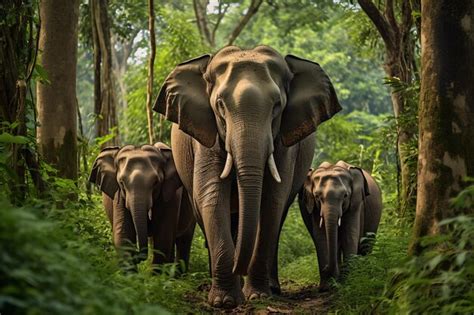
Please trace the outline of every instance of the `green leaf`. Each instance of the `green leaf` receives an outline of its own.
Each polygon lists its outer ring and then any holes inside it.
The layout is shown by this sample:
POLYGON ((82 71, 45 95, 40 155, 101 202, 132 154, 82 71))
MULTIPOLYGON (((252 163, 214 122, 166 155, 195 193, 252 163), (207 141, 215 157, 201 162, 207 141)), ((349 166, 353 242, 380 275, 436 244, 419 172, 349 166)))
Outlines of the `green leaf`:
POLYGON ((37 63, 34 68, 34 78, 38 81, 43 84, 50 84, 50 82, 47 71, 44 68, 41 64, 37 63))
POLYGON ((461 252, 460 254, 456 256, 456 263, 458 266, 462 266, 464 263, 466 259, 467 252, 461 252))
POLYGON ((28 143, 28 139, 26 137, 22 136, 16 136, 6 132, 2 132, 4 133, 0 134, 0 142, 3 143, 7 143, 24 144, 28 143))
POLYGON ((431 271, 435 269, 438 264, 442 261, 443 257, 442 255, 437 255, 428 262, 429 270, 431 271))

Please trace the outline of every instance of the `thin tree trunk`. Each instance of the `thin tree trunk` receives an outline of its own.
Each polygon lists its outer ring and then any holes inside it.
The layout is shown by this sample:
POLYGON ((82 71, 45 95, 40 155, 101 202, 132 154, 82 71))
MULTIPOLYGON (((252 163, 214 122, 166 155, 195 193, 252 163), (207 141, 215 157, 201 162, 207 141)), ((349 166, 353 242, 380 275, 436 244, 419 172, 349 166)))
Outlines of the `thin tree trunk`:
POLYGON ((149 24, 150 46, 150 54, 148 64, 148 76, 146 108, 147 110, 148 134, 149 143, 153 144, 155 140, 155 136, 153 126, 153 119, 152 102, 153 92, 154 70, 154 64, 156 52, 155 24, 154 0, 148 0, 149 12, 148 20, 149 24))
POLYGON ((94 69, 94 107, 95 121, 96 135, 99 136, 101 127, 101 121, 99 118, 101 110, 101 59, 102 59, 99 40, 97 30, 97 22, 95 18, 95 4, 94 0, 89 0, 90 13, 92 33, 94 63, 93 61, 94 69))
MULTIPOLYGON (((404 84, 408 85, 412 84, 414 75, 412 66, 415 64, 414 57, 414 41, 412 37, 411 30, 414 23, 412 15, 412 8, 409 0, 402 0, 399 17, 399 23, 396 18, 395 9, 393 0, 386 0, 383 14, 371 0, 357 0, 360 6, 370 19, 376 28, 384 42, 385 48, 385 60, 384 68, 385 72, 389 78, 397 78, 404 84)), ((411 161, 410 148, 411 143, 415 137, 416 131, 415 126, 406 123, 407 107, 407 99, 405 94, 392 88, 391 98, 394 114, 397 121, 397 148, 400 167, 400 176, 401 180, 399 190, 401 194, 400 198, 400 212, 403 216, 408 210, 415 208, 416 187, 412 178, 413 174, 416 174, 416 163, 411 161)))
MULTIPOLYGON (((79 105, 77 98, 76 99, 76 106, 78 121, 78 127, 80 143, 80 152, 78 155, 78 164, 80 167, 81 160, 81 156, 82 158, 83 171, 85 174, 89 174, 88 161, 87 163, 88 155, 88 140, 84 134, 83 124, 82 121, 82 117, 79 105)), ((91 193, 92 193, 91 184, 88 180, 86 183, 86 190, 88 198, 90 199, 91 193)))
POLYGON ((58 0, 42 0, 40 4, 40 13, 43 25, 40 34, 39 47, 42 52, 42 64, 48 74, 50 84, 37 83, 38 117, 40 125, 38 129, 38 140, 40 152, 47 162, 57 167, 60 176, 76 180, 78 174, 77 155, 77 138, 76 93, 76 74, 79 1, 75 0, 68 1, 58 0))
MULTIPOLYGON (((474 176, 474 129, 472 125, 474 118, 474 64, 472 48, 474 44, 474 3, 469 0, 460 1, 444 0, 422 0, 422 20, 421 24, 422 40, 422 79, 420 104, 419 125, 418 191, 415 223, 411 252, 418 255, 423 249, 419 241, 421 237, 440 233, 439 221, 457 214, 450 204, 450 198, 456 196, 465 185, 465 178, 474 176)), ((464 213, 472 215, 473 210, 465 208, 464 213)))
MULTIPOLYGON (((100 50, 100 63, 98 55, 95 56, 95 64, 96 68, 100 64, 100 81, 95 81, 95 94, 99 90, 96 84, 100 84, 100 96, 95 95, 95 103, 100 100, 100 104, 96 103, 95 112, 97 119, 97 136, 102 137, 113 132, 115 137, 103 145, 117 145, 119 142, 118 123, 116 110, 115 87, 113 80, 112 68, 111 37, 108 14, 108 7, 107 0, 92 0, 91 3, 93 26, 93 35, 96 42, 94 47, 94 51, 100 50)), ((95 79, 99 76, 97 68, 95 70, 95 79)))
POLYGON ((215 44, 211 37, 211 33, 208 26, 207 13, 207 7, 209 3, 209 0, 193 0, 193 6, 195 14, 198 30, 201 36, 202 41, 209 45, 213 49, 215 44))

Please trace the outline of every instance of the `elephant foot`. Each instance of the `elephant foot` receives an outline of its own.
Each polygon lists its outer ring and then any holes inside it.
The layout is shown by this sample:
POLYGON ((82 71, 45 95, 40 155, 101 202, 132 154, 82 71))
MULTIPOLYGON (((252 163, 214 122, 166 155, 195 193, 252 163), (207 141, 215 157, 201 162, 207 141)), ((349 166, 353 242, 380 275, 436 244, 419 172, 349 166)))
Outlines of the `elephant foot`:
POLYGON ((236 281, 235 285, 231 289, 226 288, 226 289, 220 287, 216 284, 213 284, 208 296, 208 301, 211 306, 218 308, 222 308, 229 309, 234 308, 243 303, 244 299, 240 285, 240 281, 236 281))
POLYGON ((330 288, 329 285, 325 284, 320 284, 318 287, 318 291, 321 292, 325 292, 329 291, 330 288))
POLYGON ((271 294, 271 290, 269 284, 264 285, 266 284, 257 285, 253 283, 250 283, 250 281, 247 281, 244 286, 243 291, 244 294, 247 300, 252 300, 268 298, 271 294))
POLYGON ((281 295, 281 288, 278 280, 272 279, 270 279, 270 287, 271 293, 277 295, 281 295))

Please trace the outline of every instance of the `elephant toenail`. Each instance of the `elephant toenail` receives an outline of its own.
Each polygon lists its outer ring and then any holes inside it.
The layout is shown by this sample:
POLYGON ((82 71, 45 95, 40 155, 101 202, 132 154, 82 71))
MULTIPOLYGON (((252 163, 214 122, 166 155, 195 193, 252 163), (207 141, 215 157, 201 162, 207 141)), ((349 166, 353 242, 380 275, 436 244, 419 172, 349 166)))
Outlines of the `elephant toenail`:
POLYGON ((233 307, 235 305, 235 301, 233 297, 229 296, 226 296, 224 299, 223 303, 225 308, 233 307))
POLYGON ((222 305, 222 299, 220 297, 216 297, 214 300, 213 305, 215 307, 220 308, 222 305))
POLYGON ((259 298, 259 295, 256 293, 252 293, 249 298, 249 300, 255 300, 259 298))
POLYGON ((260 297, 263 298, 268 298, 269 297, 268 294, 264 293, 260 294, 260 297))

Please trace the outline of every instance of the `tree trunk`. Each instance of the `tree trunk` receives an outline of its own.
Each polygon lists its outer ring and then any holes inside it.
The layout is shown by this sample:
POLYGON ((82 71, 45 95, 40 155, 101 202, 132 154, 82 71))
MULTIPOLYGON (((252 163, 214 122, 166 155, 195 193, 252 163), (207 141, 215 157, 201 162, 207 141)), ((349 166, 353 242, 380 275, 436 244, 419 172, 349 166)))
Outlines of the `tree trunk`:
MULTIPOLYGON (((37 19, 35 33, 34 22, 35 8, 21 1, 8 0, 3 2, 0 11, 1 16, 7 15, 13 18, 3 21, 0 26, 0 121, 10 123, 1 127, 1 132, 8 132, 17 136, 27 136, 27 122, 36 123, 35 118, 30 118, 26 115, 29 106, 32 102, 27 103, 27 93, 36 60, 38 50, 39 30, 41 26, 41 19, 37 19), (12 127, 16 121, 16 127, 12 127)), ((14 172, 7 178, 11 201, 17 205, 26 199, 27 187, 26 166, 29 170, 33 183, 40 195, 45 190, 45 183, 39 171, 38 157, 36 153, 36 147, 29 144, 4 144, 4 150, 8 150, 6 164, 14 172)))
POLYGON ((91 0, 92 26, 94 45, 95 86, 94 93, 96 121, 96 128, 97 136, 102 137, 112 133, 116 135, 110 140, 103 145, 117 145, 119 141, 115 94, 115 86, 113 81, 111 43, 111 37, 108 14, 108 7, 107 0, 91 0), (100 66, 100 70, 96 69, 100 66))
MULTIPOLYGON (((371 0, 357 0, 360 6, 370 19, 376 28, 384 42, 385 46, 385 61, 384 68, 385 72, 389 78, 398 78, 402 84, 408 86, 412 84, 414 76, 413 69, 414 63, 414 41, 411 30, 414 23, 412 13, 412 6, 410 0, 402 0, 400 7, 400 14, 395 14, 395 5, 393 0, 384 0, 384 12, 380 11, 371 0)), ((416 165, 409 151, 411 144, 416 138, 416 124, 410 121, 407 103, 408 99, 404 93, 392 88, 391 96, 393 109, 397 124, 397 147, 400 170, 401 183, 398 184, 401 189, 400 197, 400 212, 403 216, 408 210, 415 208, 416 187, 412 177, 416 172, 416 165)), ((414 0, 413 3, 417 3, 418 0, 414 0)))
POLYGON ((77 127, 76 104, 76 71, 79 0, 64 1, 60 0, 42 0, 40 4, 40 15, 43 24, 40 33, 39 48, 42 52, 42 64, 48 74, 50 84, 37 83, 38 118, 40 125, 38 129, 38 140, 40 152, 47 162, 58 168, 59 176, 76 180, 78 171, 77 158, 77 127))
MULTIPOLYGON (((415 224, 411 252, 418 255, 423 249, 420 243, 420 237, 441 233, 438 222, 444 219, 458 214, 450 205, 450 198, 455 197, 466 184, 463 180, 468 176, 474 177, 474 129, 472 125, 474 118, 474 64, 472 48, 474 44, 474 3, 469 0, 460 1, 444 0, 422 0, 422 78, 419 120, 419 130, 420 134, 418 168, 418 191, 415 224)), ((466 213, 472 214, 472 209, 465 209, 466 213)))
POLYGON ((154 20, 155 20, 154 5, 154 0, 148 0, 149 12, 148 20, 149 24, 150 46, 150 53, 148 65, 148 72, 147 93, 146 108, 147 112, 148 132, 149 143, 152 145, 155 141, 155 137, 153 125, 153 119, 152 102, 153 92, 154 70, 154 65, 156 50, 155 25, 154 20))

